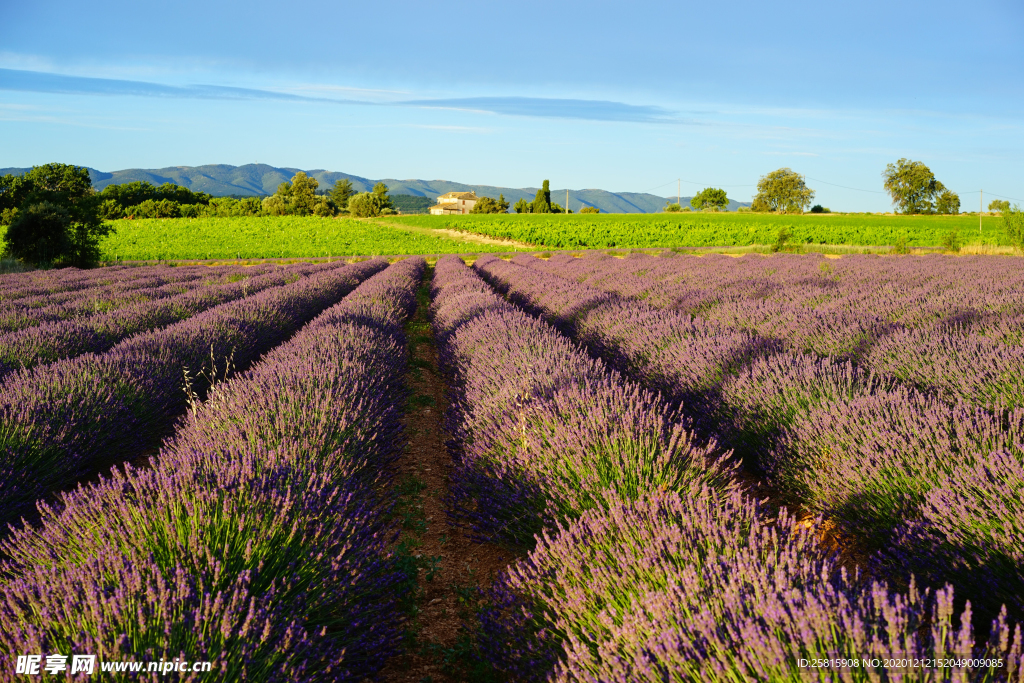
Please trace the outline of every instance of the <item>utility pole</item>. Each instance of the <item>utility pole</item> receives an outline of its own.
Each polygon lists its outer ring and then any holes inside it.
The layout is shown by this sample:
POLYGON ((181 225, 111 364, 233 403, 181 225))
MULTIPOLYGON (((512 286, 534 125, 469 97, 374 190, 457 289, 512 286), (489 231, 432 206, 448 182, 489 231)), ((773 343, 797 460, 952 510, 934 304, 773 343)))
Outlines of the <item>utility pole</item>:
POLYGON ((982 232, 982 222, 983 200, 983 189, 980 190, 979 209, 979 236, 982 232))
POLYGON ((570 190, 566 189, 566 201, 565 210, 567 216, 569 212, 569 191, 570 190))
POLYGON ((681 205, 681 179, 677 179, 677 205, 681 205))

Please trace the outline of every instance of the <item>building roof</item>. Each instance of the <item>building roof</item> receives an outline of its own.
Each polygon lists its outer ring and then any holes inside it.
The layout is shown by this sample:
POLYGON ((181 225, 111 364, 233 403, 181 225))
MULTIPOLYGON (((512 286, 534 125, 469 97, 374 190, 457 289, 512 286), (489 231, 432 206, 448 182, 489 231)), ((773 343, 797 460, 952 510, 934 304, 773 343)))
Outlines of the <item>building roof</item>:
POLYGON ((475 194, 475 190, 470 192, 450 192, 440 196, 438 199, 439 201, 443 199, 471 199, 475 200, 479 198, 475 194))

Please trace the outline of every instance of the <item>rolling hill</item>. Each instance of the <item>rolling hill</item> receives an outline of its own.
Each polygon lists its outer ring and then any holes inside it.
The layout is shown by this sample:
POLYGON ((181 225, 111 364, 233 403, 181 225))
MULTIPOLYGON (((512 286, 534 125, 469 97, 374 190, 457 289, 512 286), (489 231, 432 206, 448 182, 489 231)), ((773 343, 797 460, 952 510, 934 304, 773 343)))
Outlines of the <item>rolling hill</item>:
MULTIPOLYGON (((130 169, 108 172, 88 168, 95 188, 102 189, 108 185, 140 181, 147 181, 155 185, 172 183, 216 196, 239 195, 272 195, 279 184, 290 179, 300 169, 288 167, 275 167, 265 164, 248 164, 241 166, 214 164, 199 166, 180 166, 157 169, 130 169)), ((337 180, 348 178, 356 191, 368 191, 378 182, 385 182, 392 194, 433 198, 451 191, 465 192, 474 191, 480 196, 498 197, 500 193, 513 205, 520 198, 532 201, 538 188, 514 188, 467 184, 444 180, 428 180, 370 179, 349 174, 321 169, 304 171, 319 181, 321 188, 330 188, 337 180)), ((585 206, 594 206, 606 213, 651 213, 660 211, 670 199, 648 193, 614 192, 598 189, 569 190, 569 205, 574 212, 585 206)), ((552 200, 561 205, 565 203, 566 189, 552 189, 552 200)), ((0 175, 25 173, 27 168, 0 168, 0 175)), ((731 200, 727 210, 733 211, 750 203, 731 200)), ((682 203, 686 205, 691 197, 682 197, 682 203)))

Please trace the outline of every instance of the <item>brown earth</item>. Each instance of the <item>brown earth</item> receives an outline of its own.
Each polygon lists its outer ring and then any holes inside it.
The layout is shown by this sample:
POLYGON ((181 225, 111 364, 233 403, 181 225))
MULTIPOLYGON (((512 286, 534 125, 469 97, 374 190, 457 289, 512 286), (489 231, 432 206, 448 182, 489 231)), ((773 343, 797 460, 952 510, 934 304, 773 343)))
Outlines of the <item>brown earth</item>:
POLYGON ((436 351, 428 315, 430 268, 420 291, 418 309, 407 329, 410 348, 410 370, 407 380, 413 395, 404 423, 410 444, 399 463, 399 479, 405 513, 405 524, 399 541, 408 544, 419 561, 419 591, 414 612, 409 616, 407 653, 391 659, 381 674, 381 680, 389 683, 463 681, 464 677, 444 664, 462 633, 462 618, 470 616, 477 603, 476 590, 490 585, 499 572, 516 559, 515 552, 496 545, 471 542, 464 531, 450 523, 444 503, 453 463, 445 444, 448 435, 443 431, 443 418, 447 405, 446 385, 438 370, 436 351))

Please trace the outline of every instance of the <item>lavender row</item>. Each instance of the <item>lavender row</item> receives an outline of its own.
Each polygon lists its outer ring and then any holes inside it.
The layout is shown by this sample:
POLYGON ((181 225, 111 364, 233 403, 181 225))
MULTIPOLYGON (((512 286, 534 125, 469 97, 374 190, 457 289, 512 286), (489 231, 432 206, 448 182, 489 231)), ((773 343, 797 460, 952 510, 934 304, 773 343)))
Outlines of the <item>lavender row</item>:
POLYGON ((410 258, 374 275, 243 374, 213 387, 208 400, 188 414, 148 468, 124 471, 63 496, 58 506, 43 506, 40 528, 23 528, 3 544, 5 581, 0 589, 0 671, 14 671, 12 659, 19 653, 92 652, 106 659, 187 659, 211 661, 217 680, 274 681, 360 681, 374 674, 401 646, 400 602, 412 583, 389 548, 395 536, 386 484, 404 444, 401 424, 406 360, 402 325, 415 306, 415 291, 426 263, 410 258))
MULTIPOLYGON (((16 303, 26 298, 39 298, 49 296, 57 296, 107 285, 111 283, 126 283, 138 279, 148 279, 154 273, 167 273, 178 270, 184 273, 192 269, 209 268, 205 267, 149 266, 106 266, 101 268, 82 270, 73 267, 46 271, 33 271, 17 274, 7 274, 0 278, 0 305, 16 303)), ((215 268, 233 268, 233 266, 215 268)))
POLYGON ((1024 680, 1021 628, 1009 625, 1003 613, 990 625, 978 620, 990 634, 987 639, 972 629, 972 608, 955 609, 953 588, 897 590, 878 582, 868 584, 838 567, 834 559, 822 551, 813 533, 783 511, 774 516, 747 497, 696 487, 686 491, 659 493, 631 502, 610 496, 607 506, 589 510, 575 522, 544 533, 529 556, 512 567, 492 589, 490 605, 481 615, 481 650, 495 668, 512 680, 587 683, 621 683, 679 681, 722 683, 753 680, 774 683, 798 681, 1004 682, 1024 680), (929 661, 949 659, 973 661, 953 666, 929 661))
POLYGON ((228 282, 192 290, 165 298, 139 302, 119 309, 78 319, 46 323, 4 335, 0 339, 0 378, 19 369, 28 368, 85 353, 102 353, 127 337, 175 323, 215 306, 292 282, 305 275, 317 272, 323 267, 318 265, 299 264, 252 277, 228 277, 228 282))
POLYGON ((721 257, 658 258, 635 256, 627 259, 554 257, 549 263, 533 259, 532 266, 627 297, 641 299, 658 307, 676 310, 734 329, 753 331, 797 351, 854 361, 865 368, 884 373, 949 400, 964 400, 983 406, 1000 404, 1024 408, 1024 280, 1014 260, 929 258, 890 260, 852 256, 833 262, 802 256, 732 259, 721 257))
POLYGON ((678 416, 658 395, 644 390, 592 359, 553 328, 506 303, 455 256, 438 260, 432 288, 432 310, 442 368, 450 377, 454 390, 447 422, 457 457, 449 501, 454 517, 481 539, 528 545, 542 528, 573 518, 602 503, 604 491, 611 489, 630 499, 658 489, 675 490, 696 481, 722 488, 732 488, 732 463, 712 444, 698 448, 678 416))
POLYGON ((0 282, 0 303, 27 296, 32 296, 71 291, 92 287, 106 279, 131 277, 131 271, 141 269, 132 269, 125 266, 114 266, 100 269, 86 270, 71 268, 43 271, 31 271, 23 273, 4 275, 0 282))
POLYGON ((201 398, 212 378, 246 366, 359 284, 364 279, 388 265, 378 259, 349 266, 315 267, 318 271, 287 285, 273 287, 241 300, 220 305, 162 329, 133 336, 102 354, 87 354, 7 375, 0 387, 0 520, 7 523, 26 513, 34 501, 105 464, 136 456, 147 449, 186 408, 189 392, 201 398))
POLYGON ((660 308, 672 308, 711 319, 737 321, 744 327, 756 327, 767 322, 765 312, 803 309, 832 316, 842 313, 874 317, 910 328, 957 325, 986 327, 995 317, 1024 314, 1024 277, 1014 259, 928 257, 911 259, 891 259, 853 255, 835 261, 815 256, 776 255, 769 258, 752 255, 737 259, 720 256, 659 258, 636 254, 622 260, 599 255, 576 259, 558 255, 546 264, 571 278, 633 298, 641 297, 660 308), (746 316, 731 303, 756 302, 768 305, 758 316, 746 316))
MULTIPOLYGON (((990 616, 1006 604, 1015 618, 1024 618, 1024 546, 1016 529, 1024 527, 1024 518, 1017 497, 1024 488, 1020 465, 1024 460, 1024 410, 988 411, 963 402, 950 403, 845 363, 811 356, 779 353, 751 358, 720 382, 715 410, 697 422, 712 427, 722 441, 734 447, 751 469, 766 475, 790 500, 826 517, 870 552, 882 552, 879 562, 902 573, 913 571, 938 585, 951 580, 990 616), (932 501, 957 499, 957 506, 939 505, 932 501)), ((476 266, 513 299, 568 327, 593 350, 616 359, 627 373, 649 382, 647 368, 660 361, 656 379, 676 374, 686 376, 727 345, 677 331, 686 328, 686 320, 636 301, 624 301, 581 284, 495 260, 481 259, 476 266)), ((685 397, 686 381, 676 384, 675 395, 685 397)), ((674 387, 654 381, 671 394, 674 387)))
POLYGON ((214 269, 202 267, 190 268, 154 268, 154 272, 146 277, 108 281, 101 285, 63 293, 26 297, 0 304, 0 331, 11 332, 48 322, 55 322, 108 311, 144 301, 172 296, 203 286, 227 283, 271 272, 275 266, 260 266, 249 268, 239 266, 214 269))
POLYGON ((722 382, 754 359, 779 350, 779 345, 753 334, 731 330, 684 315, 669 312, 532 268, 533 257, 518 257, 509 263, 490 255, 477 260, 473 267, 514 303, 542 317, 623 373, 646 386, 655 388, 683 408, 698 429, 707 433, 715 431, 722 382))

